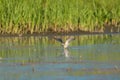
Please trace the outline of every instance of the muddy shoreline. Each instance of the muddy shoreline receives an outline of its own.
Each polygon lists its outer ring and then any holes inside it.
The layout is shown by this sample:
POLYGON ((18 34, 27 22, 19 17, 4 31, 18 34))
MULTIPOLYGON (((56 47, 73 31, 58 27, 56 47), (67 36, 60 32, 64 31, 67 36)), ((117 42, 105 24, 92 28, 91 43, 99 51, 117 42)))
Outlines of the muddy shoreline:
POLYGON ((101 34, 119 34, 120 32, 96 32, 82 31, 74 31, 70 32, 45 32, 37 33, 29 34, 31 33, 23 34, 0 34, 0 37, 24 37, 37 36, 35 37, 40 36, 54 36, 61 35, 59 36, 70 35, 88 35, 101 34))

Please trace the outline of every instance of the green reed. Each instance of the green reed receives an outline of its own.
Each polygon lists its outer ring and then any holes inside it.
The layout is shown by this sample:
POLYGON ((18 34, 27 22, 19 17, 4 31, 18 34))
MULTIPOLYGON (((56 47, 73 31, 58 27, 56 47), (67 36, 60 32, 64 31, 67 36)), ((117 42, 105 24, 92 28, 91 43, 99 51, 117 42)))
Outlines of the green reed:
POLYGON ((97 28, 101 29, 105 28, 103 24, 107 23, 111 23, 115 25, 119 26, 120 24, 118 24, 120 21, 120 4, 119 6, 120 1, 118 0, 100 0, 102 1, 96 0, 0 0, 0 33, 3 34, 7 33, 14 34, 21 34, 31 33, 38 32, 36 33, 47 32, 52 32, 52 31, 56 32, 65 31, 63 32, 70 31, 82 30, 89 31, 93 31, 97 28))

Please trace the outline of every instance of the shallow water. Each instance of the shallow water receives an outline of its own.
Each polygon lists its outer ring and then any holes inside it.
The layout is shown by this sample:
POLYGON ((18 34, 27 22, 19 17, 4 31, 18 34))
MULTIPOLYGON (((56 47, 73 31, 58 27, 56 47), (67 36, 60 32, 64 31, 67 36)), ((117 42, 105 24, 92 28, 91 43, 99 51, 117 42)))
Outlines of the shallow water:
MULTIPOLYGON (((119 80, 120 78, 120 34, 97 34, 95 35, 75 35, 75 40, 71 42, 69 48, 64 50, 59 42, 55 41, 52 37, 53 36, 41 37, 42 36, 34 37, 1 37, 0 40, 0 80, 119 80)), ((64 41, 68 36, 58 36, 61 37, 64 41)))

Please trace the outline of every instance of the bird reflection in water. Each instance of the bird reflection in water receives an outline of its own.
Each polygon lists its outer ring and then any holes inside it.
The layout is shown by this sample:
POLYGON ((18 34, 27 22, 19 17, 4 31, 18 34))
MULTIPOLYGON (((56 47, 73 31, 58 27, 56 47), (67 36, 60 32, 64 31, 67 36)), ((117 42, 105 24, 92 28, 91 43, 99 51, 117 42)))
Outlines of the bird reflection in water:
POLYGON ((65 47, 64 52, 65 57, 69 57, 70 56, 69 53, 68 49, 66 48, 65 47))

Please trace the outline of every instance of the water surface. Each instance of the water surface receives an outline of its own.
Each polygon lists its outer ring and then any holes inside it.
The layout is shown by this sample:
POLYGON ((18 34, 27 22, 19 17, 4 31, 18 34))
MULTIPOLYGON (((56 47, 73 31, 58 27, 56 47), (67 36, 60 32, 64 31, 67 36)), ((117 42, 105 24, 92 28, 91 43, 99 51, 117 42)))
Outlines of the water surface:
MULTIPOLYGON (((75 40, 71 42, 71 43, 68 49, 64 50, 60 43, 56 41, 51 37, 53 36, 46 36, 40 37, 42 36, 33 37, 35 36, 27 37, 0 37, 0 80, 119 80, 120 78, 120 34, 98 34, 94 35, 75 35, 75 40)), ((60 37, 64 40, 65 40, 70 36, 57 36, 60 37)))

